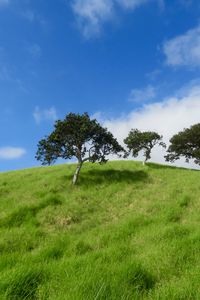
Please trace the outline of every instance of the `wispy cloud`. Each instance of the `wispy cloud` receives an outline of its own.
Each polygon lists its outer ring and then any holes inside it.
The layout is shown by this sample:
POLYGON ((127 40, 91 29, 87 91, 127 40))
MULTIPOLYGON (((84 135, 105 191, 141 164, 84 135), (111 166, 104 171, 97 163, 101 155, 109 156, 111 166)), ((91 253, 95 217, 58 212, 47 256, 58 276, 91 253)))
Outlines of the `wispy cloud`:
POLYGON ((20 77, 19 78, 17 73, 16 75, 16 68, 15 68, 8 63, 7 62, 4 55, 1 56, 6 50, 0 47, 0 81, 4 82, 8 82, 16 87, 21 91, 27 93, 28 91, 28 90, 23 81, 20 77))
POLYGON ((36 15, 34 11, 29 9, 26 10, 21 12, 21 16, 30 22, 31 22, 35 21, 36 17, 36 15))
POLYGON ((158 4, 161 11, 164 11, 165 7, 165 0, 158 0, 158 4))
POLYGON ((142 89, 132 89, 132 90, 129 96, 129 102, 139 103, 143 103, 153 99, 156 97, 156 89, 152 85, 148 85, 148 86, 142 89))
POLYGON ((48 25, 48 23, 44 17, 36 11, 32 10, 34 9, 29 8, 28 9, 20 10, 19 15, 27 21, 31 23, 38 23, 43 29, 47 29, 48 25))
POLYGON ((111 18, 113 13, 113 1, 111 0, 74 0, 72 6, 74 12, 76 16, 78 25, 83 34, 86 38, 88 38, 94 35, 98 35, 100 33, 102 24, 103 23, 111 18))
POLYGON ((200 65, 200 25, 190 30, 185 33, 165 42, 164 45, 163 50, 166 57, 166 63, 169 65, 178 67, 179 66, 199 67, 200 65))
POLYGON ((10 71, 6 65, 4 64, 0 64, 0 81, 9 81, 11 80, 11 76, 10 71))
POLYGON ((195 1, 193 0, 178 0, 178 3, 182 5, 187 8, 191 5, 193 5, 191 4, 195 1))
POLYGON ((123 8, 130 9, 134 9, 139 6, 149 1, 145 0, 116 0, 116 3, 123 8))
POLYGON ((15 74, 15 72, 12 67, 5 63, 0 62, 0 81, 4 82, 8 82, 16 87, 17 87, 17 89, 23 92, 27 93, 29 92, 23 81, 15 74))
POLYGON ((150 2, 157 1, 162 7, 164 3, 163 0, 72 0, 72 8, 75 15, 77 23, 79 28, 83 33, 84 37, 89 38, 100 34, 102 29, 103 24, 108 21, 111 20, 116 13, 118 9, 133 10, 142 5, 150 2))
POLYGON ((28 51, 33 58, 38 59, 41 57, 42 53, 41 47, 37 44, 36 43, 28 47, 28 51))
POLYGON ((21 158, 22 156, 26 154, 26 150, 24 148, 12 147, 0 147, 0 159, 5 160, 9 160, 21 158))
POLYGON ((0 0, 0 7, 2 7, 10 4, 10 0, 0 0))
POLYGON ((42 109, 44 110, 40 109, 37 105, 37 107, 35 107, 35 109, 33 113, 34 121, 35 119, 36 124, 40 124, 43 121, 54 121, 58 118, 56 109, 53 107, 52 107, 48 109, 42 109))
POLYGON ((162 70, 160 69, 156 69, 144 75, 147 77, 147 78, 153 81, 156 79, 157 79, 157 78, 162 72, 162 70))

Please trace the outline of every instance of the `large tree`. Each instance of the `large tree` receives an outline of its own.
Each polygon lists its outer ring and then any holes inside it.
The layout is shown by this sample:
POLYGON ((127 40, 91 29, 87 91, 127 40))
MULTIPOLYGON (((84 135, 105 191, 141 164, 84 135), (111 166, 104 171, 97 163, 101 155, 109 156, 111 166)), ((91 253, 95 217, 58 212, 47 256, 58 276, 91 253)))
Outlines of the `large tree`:
POLYGON ((117 141, 109 131, 98 123, 96 119, 91 119, 87 113, 81 114, 69 113, 64 120, 59 120, 55 122, 54 129, 50 135, 39 141, 36 155, 36 159, 41 161, 43 165, 49 165, 55 162, 59 158, 66 159, 77 158, 78 164, 73 179, 73 184, 76 184, 83 163, 87 161, 92 163, 96 162, 103 163, 107 161, 106 156, 110 154, 117 154, 125 152, 123 148, 117 141))
POLYGON ((167 151, 169 153, 165 156, 166 161, 175 162, 173 161, 180 159, 178 158, 184 157, 187 163, 190 159, 194 159, 195 163, 200 165, 200 123, 192 126, 183 130, 176 134, 170 139, 170 143, 169 147, 167 151))
POLYGON ((151 152, 154 146, 157 145, 164 147, 166 147, 164 142, 162 140, 162 136, 155 132, 148 131, 142 132, 137 129, 132 129, 129 133, 127 137, 124 141, 128 149, 128 154, 132 153, 132 157, 137 157, 140 151, 143 151, 144 153, 145 160, 144 160, 143 164, 145 164, 145 162, 151 158, 151 152))

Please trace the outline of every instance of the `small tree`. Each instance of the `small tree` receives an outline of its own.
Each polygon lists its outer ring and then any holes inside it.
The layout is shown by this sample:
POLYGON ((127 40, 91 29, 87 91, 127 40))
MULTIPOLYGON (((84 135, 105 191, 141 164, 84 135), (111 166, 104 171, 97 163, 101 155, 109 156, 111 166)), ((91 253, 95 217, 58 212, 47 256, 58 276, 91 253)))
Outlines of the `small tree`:
POLYGON ((126 145, 128 149, 128 154, 132 153, 133 157, 137 157, 140 151, 144 152, 145 161, 144 159, 143 165, 145 165, 145 162, 151 158, 151 152, 154 146, 157 145, 164 147, 166 147, 164 142, 162 142, 162 136, 155 132, 149 132, 151 131, 143 132, 142 132, 137 129, 132 129, 129 133, 128 137, 123 141, 126 145))
POLYGON ((43 139, 38 143, 38 149, 36 155, 36 159, 41 161, 43 165, 49 165, 55 162, 59 158, 66 159, 77 158, 78 164, 73 179, 73 184, 76 184, 83 163, 87 161, 92 163, 96 162, 103 163, 107 161, 106 156, 110 154, 118 154, 124 150, 113 136, 107 129, 102 127, 94 118, 92 121, 87 113, 81 115, 79 114, 69 113, 63 121, 59 120, 55 122, 54 131, 50 135, 43 139))
POLYGON ((170 143, 171 143, 167 151, 168 153, 165 157, 166 161, 175 162, 173 161, 177 160, 182 157, 185 157, 187 163, 190 159, 194 159, 195 163, 200 165, 200 123, 195 125, 194 125, 189 128, 187 128, 180 132, 176 134, 170 139, 170 143))

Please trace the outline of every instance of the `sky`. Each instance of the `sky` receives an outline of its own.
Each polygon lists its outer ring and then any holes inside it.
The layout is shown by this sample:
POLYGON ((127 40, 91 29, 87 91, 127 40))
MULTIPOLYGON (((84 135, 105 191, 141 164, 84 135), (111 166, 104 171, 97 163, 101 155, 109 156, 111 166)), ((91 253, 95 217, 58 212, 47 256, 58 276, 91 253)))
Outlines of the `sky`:
MULTIPOLYGON (((154 130, 163 135, 164 141, 168 144, 171 136, 179 131, 200 121, 200 0, 47 0, 0 0, 0 103, 1 107, 0 128, 0 171, 20 169, 41 165, 34 159, 38 141, 53 130, 55 120, 64 118, 69 112, 81 113, 87 112, 110 130, 122 144, 131 127, 143 130, 154 130)), ((164 163, 164 150, 155 148, 152 155, 152 161, 164 163)), ((185 166, 184 161, 178 161, 177 165, 185 166)))

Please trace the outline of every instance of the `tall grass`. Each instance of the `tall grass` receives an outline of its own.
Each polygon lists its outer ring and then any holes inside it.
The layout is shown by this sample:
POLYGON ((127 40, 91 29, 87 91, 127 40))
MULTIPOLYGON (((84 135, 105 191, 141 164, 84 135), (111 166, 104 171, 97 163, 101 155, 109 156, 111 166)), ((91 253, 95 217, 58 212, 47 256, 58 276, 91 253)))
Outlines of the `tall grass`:
POLYGON ((81 300, 108 299, 175 299, 200 299, 200 229, 199 225, 200 205, 200 172, 163 166, 148 163, 144 168, 140 162, 111 162, 103 166, 87 164, 83 168, 78 186, 72 187, 71 180, 75 165, 66 165, 4 173, 0 173, 0 299, 16 300, 21 299, 81 300))

